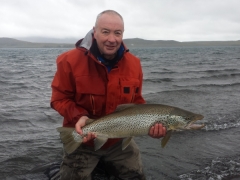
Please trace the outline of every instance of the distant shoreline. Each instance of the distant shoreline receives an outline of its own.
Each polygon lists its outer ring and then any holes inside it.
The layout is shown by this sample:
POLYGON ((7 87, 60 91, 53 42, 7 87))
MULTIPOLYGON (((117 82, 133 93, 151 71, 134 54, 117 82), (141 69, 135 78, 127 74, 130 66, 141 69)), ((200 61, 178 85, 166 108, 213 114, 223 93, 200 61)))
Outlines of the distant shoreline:
MULTIPOLYGON (((185 42, 181 42, 170 40, 147 40, 136 38, 132 39, 125 39, 123 40, 127 47, 130 48, 148 48, 153 47, 151 48, 164 47, 191 47, 210 46, 240 46, 240 40, 236 41, 197 41, 185 42)), ((62 43, 36 43, 25 41, 23 41, 11 38, 0 38, 0 48, 74 48, 76 44, 62 43)))

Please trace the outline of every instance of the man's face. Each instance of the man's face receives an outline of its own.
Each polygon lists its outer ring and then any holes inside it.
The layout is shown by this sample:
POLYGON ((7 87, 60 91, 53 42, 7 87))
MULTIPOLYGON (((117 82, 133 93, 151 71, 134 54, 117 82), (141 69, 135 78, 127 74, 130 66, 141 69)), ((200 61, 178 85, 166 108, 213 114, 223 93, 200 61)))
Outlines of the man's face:
POLYGON ((97 42, 98 47, 100 51, 104 56, 107 59, 112 59, 115 57, 116 53, 120 46, 122 41, 123 36, 124 26, 122 19, 118 16, 114 14, 102 14, 104 15, 100 16, 95 27, 94 28, 94 36, 97 42))

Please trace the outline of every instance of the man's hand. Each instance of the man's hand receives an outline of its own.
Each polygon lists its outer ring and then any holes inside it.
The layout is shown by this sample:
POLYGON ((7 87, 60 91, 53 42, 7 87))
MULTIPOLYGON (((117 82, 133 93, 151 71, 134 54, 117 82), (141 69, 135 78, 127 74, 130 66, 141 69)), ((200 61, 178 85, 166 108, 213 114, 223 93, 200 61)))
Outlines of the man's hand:
MULTIPOLYGON (((90 119, 86 116, 82 116, 75 125, 75 128, 76 132, 80 134, 81 135, 83 134, 82 129, 82 127, 86 125, 87 118, 88 119, 90 119)), ((83 143, 87 143, 86 142, 95 138, 96 138, 96 135, 93 133, 89 132, 83 139, 83 143)))
POLYGON ((162 124, 158 123, 156 124, 150 128, 149 135, 150 136, 154 138, 160 138, 166 135, 166 129, 162 124))

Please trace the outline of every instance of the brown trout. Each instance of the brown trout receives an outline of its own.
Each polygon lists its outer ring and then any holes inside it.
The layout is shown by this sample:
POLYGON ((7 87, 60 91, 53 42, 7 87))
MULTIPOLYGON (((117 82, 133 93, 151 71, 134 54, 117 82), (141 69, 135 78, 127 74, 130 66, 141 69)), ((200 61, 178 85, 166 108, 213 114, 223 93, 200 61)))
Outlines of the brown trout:
POLYGON ((139 136, 148 135, 150 129, 153 125, 157 123, 161 123, 165 126, 167 131, 166 136, 164 136, 161 142, 162 147, 164 147, 168 141, 171 135, 171 132, 175 130, 179 130, 200 129, 204 127, 204 124, 194 124, 197 120, 201 120, 204 116, 197 114, 175 107, 166 105, 158 104, 127 104, 118 106, 115 112, 95 120, 89 119, 87 125, 82 128, 83 132, 83 135, 78 134, 75 130, 75 128, 61 127, 57 128, 58 132, 60 132, 60 137, 64 147, 65 151, 69 154, 73 152, 80 146, 82 142, 82 138, 87 135, 88 132, 94 132, 97 136, 94 140, 94 146, 96 151, 101 148, 109 138, 123 138, 122 145, 123 150, 128 146, 133 136, 139 136))

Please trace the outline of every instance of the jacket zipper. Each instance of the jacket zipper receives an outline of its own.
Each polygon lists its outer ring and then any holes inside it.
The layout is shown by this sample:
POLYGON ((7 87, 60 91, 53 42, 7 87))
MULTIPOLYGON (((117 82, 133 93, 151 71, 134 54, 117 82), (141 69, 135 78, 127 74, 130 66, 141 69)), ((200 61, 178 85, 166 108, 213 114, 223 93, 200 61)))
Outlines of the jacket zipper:
POLYGON ((91 93, 90 95, 90 100, 92 107, 93 115, 97 114, 96 113, 95 110, 96 112, 94 100, 94 97, 91 93))
POLYGON ((133 87, 133 91, 131 101, 131 103, 134 102, 135 94, 135 90, 136 92, 135 87, 133 87))

